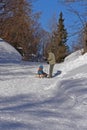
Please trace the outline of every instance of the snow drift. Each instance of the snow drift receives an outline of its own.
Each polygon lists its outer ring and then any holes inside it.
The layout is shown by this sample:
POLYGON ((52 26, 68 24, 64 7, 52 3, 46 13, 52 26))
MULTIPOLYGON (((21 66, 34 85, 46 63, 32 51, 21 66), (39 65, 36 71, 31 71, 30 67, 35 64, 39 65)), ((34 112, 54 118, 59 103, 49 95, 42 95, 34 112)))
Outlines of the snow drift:
POLYGON ((21 56, 14 47, 13 47, 2 39, 0 37, 0 63, 4 63, 13 62, 17 62, 21 61, 21 56))

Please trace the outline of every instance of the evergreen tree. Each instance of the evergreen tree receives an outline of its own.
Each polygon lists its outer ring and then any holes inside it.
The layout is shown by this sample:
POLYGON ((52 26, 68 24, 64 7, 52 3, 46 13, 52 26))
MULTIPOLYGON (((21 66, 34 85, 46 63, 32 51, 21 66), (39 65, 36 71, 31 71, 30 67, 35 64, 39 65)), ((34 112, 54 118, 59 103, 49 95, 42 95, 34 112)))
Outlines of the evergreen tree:
POLYGON ((51 47, 51 48, 54 52, 56 57, 56 61, 59 62, 63 61, 63 60, 67 55, 69 51, 69 48, 67 44, 66 45, 67 39, 67 30, 65 29, 63 16, 62 11, 59 16, 58 24, 57 25, 57 29, 53 32, 52 39, 52 43, 50 47, 51 47))

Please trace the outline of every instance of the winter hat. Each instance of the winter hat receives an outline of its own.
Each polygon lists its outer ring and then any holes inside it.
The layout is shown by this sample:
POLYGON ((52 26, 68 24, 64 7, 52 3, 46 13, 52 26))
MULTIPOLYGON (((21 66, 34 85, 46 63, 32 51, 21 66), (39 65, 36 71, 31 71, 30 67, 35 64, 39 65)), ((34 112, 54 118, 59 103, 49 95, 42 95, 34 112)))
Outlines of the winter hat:
POLYGON ((39 68, 43 69, 43 65, 40 65, 39 68))

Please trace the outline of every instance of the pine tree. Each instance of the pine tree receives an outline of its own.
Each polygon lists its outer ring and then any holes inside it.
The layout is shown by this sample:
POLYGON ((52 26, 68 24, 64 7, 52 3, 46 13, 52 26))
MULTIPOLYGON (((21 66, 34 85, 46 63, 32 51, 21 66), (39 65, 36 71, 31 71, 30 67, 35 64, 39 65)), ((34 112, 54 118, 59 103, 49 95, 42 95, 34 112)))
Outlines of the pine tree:
POLYGON ((59 16, 58 25, 57 23, 57 28, 53 33, 52 38, 52 42, 51 47, 54 52, 56 57, 56 61, 59 62, 63 61, 63 60, 68 53, 69 49, 68 45, 66 44, 67 40, 67 30, 65 29, 63 16, 62 11, 59 16))

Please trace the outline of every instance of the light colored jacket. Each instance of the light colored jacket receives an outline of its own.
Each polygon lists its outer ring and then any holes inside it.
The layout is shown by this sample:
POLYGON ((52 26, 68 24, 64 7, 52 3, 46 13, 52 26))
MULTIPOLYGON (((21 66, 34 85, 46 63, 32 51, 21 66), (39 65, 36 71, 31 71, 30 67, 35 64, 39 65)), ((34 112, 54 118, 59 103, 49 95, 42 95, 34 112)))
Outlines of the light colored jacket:
POLYGON ((50 52, 49 53, 48 60, 49 64, 53 65, 54 64, 56 63, 55 58, 55 57, 54 53, 50 52))

